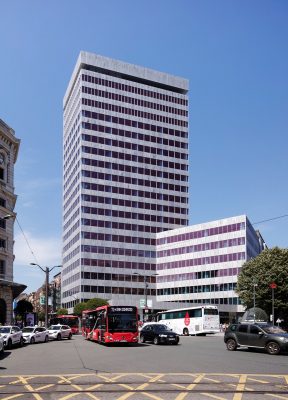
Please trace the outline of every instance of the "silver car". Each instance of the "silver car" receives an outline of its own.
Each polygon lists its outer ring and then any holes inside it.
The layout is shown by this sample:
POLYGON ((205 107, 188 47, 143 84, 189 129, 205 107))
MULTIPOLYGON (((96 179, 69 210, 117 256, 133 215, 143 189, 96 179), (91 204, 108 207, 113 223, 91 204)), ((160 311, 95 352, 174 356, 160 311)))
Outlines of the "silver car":
POLYGON ((56 325, 51 325, 48 329, 49 335, 49 339, 54 340, 61 340, 65 338, 70 339, 72 338, 72 332, 71 328, 67 325, 63 325, 60 324, 56 325))
POLYGON ((48 330, 44 327, 37 327, 39 326, 29 327, 27 326, 22 329, 23 337, 25 343, 28 343, 33 344, 39 342, 48 342, 49 338, 49 334, 48 330))

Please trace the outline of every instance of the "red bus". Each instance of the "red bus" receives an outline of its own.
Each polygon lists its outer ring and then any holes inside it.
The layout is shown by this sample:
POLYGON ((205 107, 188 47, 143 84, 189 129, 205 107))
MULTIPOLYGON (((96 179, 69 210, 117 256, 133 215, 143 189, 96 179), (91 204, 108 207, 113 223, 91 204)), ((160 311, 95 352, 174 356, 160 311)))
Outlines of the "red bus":
POLYGON ((67 325, 71 328, 72 334, 78 334, 79 332, 79 320, 78 316, 72 315, 58 315, 50 319, 50 325, 55 325, 60 324, 67 325))
POLYGON ((85 310, 82 314, 82 334, 86 339, 102 343, 138 343, 138 330, 137 326, 138 320, 138 312, 137 307, 123 306, 115 306, 105 305, 92 310, 85 310))

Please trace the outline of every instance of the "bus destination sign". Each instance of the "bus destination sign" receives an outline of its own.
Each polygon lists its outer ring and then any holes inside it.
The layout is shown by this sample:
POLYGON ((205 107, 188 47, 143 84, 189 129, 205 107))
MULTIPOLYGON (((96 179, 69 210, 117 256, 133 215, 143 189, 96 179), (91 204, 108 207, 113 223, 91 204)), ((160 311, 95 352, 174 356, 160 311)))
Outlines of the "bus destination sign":
POLYGON ((111 307, 109 308, 111 313, 126 312, 135 312, 135 308, 133 307, 111 307))

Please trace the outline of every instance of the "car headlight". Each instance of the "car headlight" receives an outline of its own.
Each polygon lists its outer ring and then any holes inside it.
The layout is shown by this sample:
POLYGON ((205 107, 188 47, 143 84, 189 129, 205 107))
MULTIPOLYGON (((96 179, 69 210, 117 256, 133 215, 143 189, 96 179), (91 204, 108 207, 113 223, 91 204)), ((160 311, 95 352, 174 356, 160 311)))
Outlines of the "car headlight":
POLYGON ((159 337, 167 337, 167 335, 163 334, 159 334, 159 337))
POLYGON ((5 339, 7 338, 7 335, 5 335, 1 336, 5 339))
POLYGON ((287 343, 288 342, 288 338, 282 337, 278 338, 283 342, 287 343))

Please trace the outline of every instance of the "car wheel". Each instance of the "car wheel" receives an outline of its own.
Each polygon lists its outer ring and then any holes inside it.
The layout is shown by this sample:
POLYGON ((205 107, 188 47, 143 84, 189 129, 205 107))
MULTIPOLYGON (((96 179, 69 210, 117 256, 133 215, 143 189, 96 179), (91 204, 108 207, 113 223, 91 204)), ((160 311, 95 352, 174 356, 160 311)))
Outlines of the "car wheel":
POLYGON ((184 328, 183 331, 183 335, 188 336, 189 336, 189 332, 188 328, 184 328))
POLYGON ((154 337, 153 343, 156 345, 160 344, 159 343, 159 339, 156 335, 156 337, 154 337))
POLYGON ((20 339, 19 346, 22 347, 23 347, 24 343, 22 336, 20 339))
POLYGON ((233 339, 228 339, 226 343, 226 346, 229 351, 235 351, 237 348, 237 344, 235 340, 233 339))
POLYGON ((44 340, 46 344, 49 340, 49 337, 47 336, 45 336, 45 340, 44 340))
POLYGON ((7 349, 11 349, 12 347, 12 341, 10 338, 7 343, 7 349))
POLYGON ((30 344, 34 344, 35 343, 35 339, 33 336, 30 340, 30 344))
POLYGON ((172 344, 177 345, 178 345, 179 341, 179 339, 178 337, 174 343, 172 344))
POLYGON ((145 343, 145 339, 143 335, 140 335, 139 343, 140 342, 141 343, 145 343))
POLYGON ((269 342, 266 346, 266 351, 271 355, 275 355, 279 354, 280 350, 280 347, 278 343, 274 342, 269 342))
POLYGON ((68 337, 69 340, 73 339, 72 338, 72 333, 70 333, 68 337))
POLYGON ((61 334, 59 334, 57 335, 57 339, 59 342, 62 338, 61 339, 61 334))

